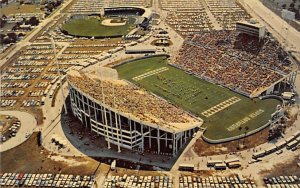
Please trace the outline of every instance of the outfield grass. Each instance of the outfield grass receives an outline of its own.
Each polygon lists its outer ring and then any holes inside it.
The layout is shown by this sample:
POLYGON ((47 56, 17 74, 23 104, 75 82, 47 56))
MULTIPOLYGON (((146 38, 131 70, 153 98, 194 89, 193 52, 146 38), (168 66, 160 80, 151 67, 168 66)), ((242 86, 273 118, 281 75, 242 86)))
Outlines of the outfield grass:
POLYGON ((106 18, 99 19, 99 20, 95 18, 83 18, 81 19, 72 19, 62 26, 62 29, 68 32, 69 34, 78 36, 97 37, 105 37, 103 36, 109 37, 119 35, 125 35, 127 34, 135 27, 133 18, 130 18, 124 26, 105 26, 100 23, 106 18))
POLYGON ((167 64, 167 61, 165 57, 153 57, 124 64, 116 67, 120 77, 136 84, 158 95, 192 113, 202 118, 205 122, 204 126, 208 127, 205 136, 211 139, 220 139, 234 136, 244 134, 247 129, 244 127, 249 127, 248 132, 262 126, 270 120, 270 115, 274 112, 276 107, 280 102, 274 99, 261 100, 257 99, 253 100, 233 92, 225 88, 210 83, 188 74, 167 64), (232 97, 237 97, 241 99, 240 101, 223 110, 208 117, 203 116, 201 113, 210 108, 232 97), (145 78, 138 81, 133 80, 132 78, 161 67, 167 67, 168 70, 145 78), (227 128, 238 122, 258 110, 264 111, 252 119, 251 117, 248 121, 241 125, 242 129, 240 131, 237 125, 230 132, 227 128))
POLYGON ((24 4, 26 5, 20 5, 19 3, 13 2, 15 3, 10 3, 7 7, 6 5, 1 8, 0 9, 0 16, 4 15, 3 14, 7 16, 10 14, 25 13, 41 13, 44 11, 40 10, 41 6, 39 5, 30 5, 24 4))

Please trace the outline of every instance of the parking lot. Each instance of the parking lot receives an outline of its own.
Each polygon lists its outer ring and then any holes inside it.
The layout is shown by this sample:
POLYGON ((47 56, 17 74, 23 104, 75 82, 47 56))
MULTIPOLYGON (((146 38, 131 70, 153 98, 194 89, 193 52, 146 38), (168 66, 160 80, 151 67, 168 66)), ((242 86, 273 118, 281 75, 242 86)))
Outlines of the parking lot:
POLYGON ((173 179, 167 176, 129 176, 126 174, 122 176, 108 176, 105 181, 103 188, 121 187, 128 188, 135 187, 146 188, 154 188, 158 187, 163 188, 172 188, 173 186, 173 179))
POLYGON ((22 187, 68 187, 66 188, 75 187, 92 187, 95 181, 95 177, 94 176, 86 175, 86 176, 67 174, 42 174, 20 173, 4 173, 4 174, 0 176, 0 183, 1 187, 17 187, 15 186, 22 187))

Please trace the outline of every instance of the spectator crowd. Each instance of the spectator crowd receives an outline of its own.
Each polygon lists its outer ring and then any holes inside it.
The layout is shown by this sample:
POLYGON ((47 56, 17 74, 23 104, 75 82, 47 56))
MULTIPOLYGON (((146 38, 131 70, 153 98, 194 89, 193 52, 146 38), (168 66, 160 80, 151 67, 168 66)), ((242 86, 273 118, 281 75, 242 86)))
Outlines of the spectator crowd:
POLYGON ((80 74, 75 74, 69 73, 68 76, 69 83, 73 84, 74 86, 78 88, 83 92, 97 100, 119 111, 127 114, 131 114, 136 117, 144 121, 157 124, 166 126, 166 125, 176 129, 172 124, 176 122, 177 123, 196 123, 197 120, 185 112, 181 109, 154 95, 146 92, 135 86, 124 81, 118 80, 107 80, 92 78, 92 76, 87 76, 87 74, 80 72, 75 72, 80 74))
POLYGON ((290 63, 287 57, 287 55, 280 46, 279 43, 269 36, 266 36, 264 40, 259 41, 258 38, 250 36, 234 31, 229 31, 224 30, 220 31, 203 32, 203 33, 187 37, 181 50, 174 63, 175 66, 209 81, 220 84, 243 94, 249 95, 261 89, 265 89, 278 80, 291 72, 290 63))

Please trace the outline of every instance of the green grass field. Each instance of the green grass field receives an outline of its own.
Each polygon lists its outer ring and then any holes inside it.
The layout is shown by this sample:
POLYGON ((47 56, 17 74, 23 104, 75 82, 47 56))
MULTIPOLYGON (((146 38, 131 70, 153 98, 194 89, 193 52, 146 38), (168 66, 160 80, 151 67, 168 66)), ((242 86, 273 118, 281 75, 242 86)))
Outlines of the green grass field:
POLYGON ((103 18, 98 20, 97 18, 90 18, 86 17, 88 18, 76 19, 72 19, 62 26, 62 29, 68 32, 69 34, 78 36, 97 37, 105 37, 103 36, 109 37, 119 35, 125 35, 128 33, 135 27, 133 18, 130 18, 124 26, 105 26, 101 24, 103 18))
POLYGON ((39 5, 20 5, 19 3, 13 2, 14 3, 10 3, 7 7, 6 5, 1 8, 0 9, 0 16, 4 15, 3 14, 7 16, 10 14, 25 13, 41 13, 44 11, 40 10, 41 6, 39 5))
POLYGON ((138 60, 115 67, 119 74, 120 78, 125 79, 140 86, 145 89, 152 92, 194 114, 202 118, 205 122, 204 126, 207 127, 207 131, 205 132, 205 136, 211 139, 220 139, 234 136, 244 134, 247 126, 249 131, 253 130, 267 123, 270 118, 270 115, 274 112, 276 107, 280 102, 274 99, 261 100, 257 99, 253 100, 233 92, 225 88, 210 83, 188 74, 183 71, 168 65, 165 57, 154 57, 146 59, 138 60), (237 97, 241 99, 240 101, 211 116, 207 117, 203 116, 201 113, 210 108, 232 97, 237 97), (137 81, 131 78, 162 67, 167 67, 169 70, 142 79, 137 81), (240 130, 236 123, 244 119, 244 123, 241 125, 242 129, 240 130))

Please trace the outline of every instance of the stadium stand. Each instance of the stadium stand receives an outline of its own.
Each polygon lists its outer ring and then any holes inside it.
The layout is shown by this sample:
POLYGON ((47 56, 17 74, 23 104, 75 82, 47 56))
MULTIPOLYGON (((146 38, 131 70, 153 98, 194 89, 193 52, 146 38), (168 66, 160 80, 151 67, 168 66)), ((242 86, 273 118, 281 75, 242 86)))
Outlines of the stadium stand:
MULTIPOLYGON (((253 97, 258 96, 267 90, 274 83, 278 82, 279 80, 289 76, 293 72, 290 61, 287 54, 280 46, 278 42, 269 36, 260 41, 255 37, 233 31, 219 31, 203 32, 203 33, 187 37, 184 44, 177 57, 174 63, 175 66, 211 82, 220 84, 247 96, 253 97)), ((268 92, 273 92, 273 90, 268 92)))

